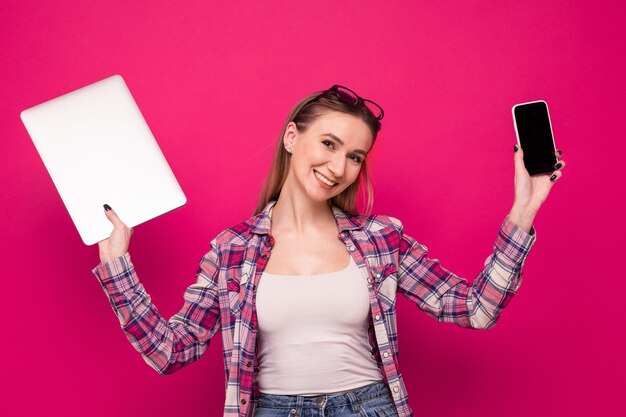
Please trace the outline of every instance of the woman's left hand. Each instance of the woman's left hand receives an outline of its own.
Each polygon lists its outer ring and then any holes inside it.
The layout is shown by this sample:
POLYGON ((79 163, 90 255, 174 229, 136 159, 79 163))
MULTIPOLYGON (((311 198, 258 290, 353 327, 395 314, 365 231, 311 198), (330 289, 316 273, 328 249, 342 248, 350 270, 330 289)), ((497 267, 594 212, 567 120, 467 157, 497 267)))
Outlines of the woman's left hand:
POLYGON ((559 149, 556 153, 557 162, 552 173, 539 174, 530 176, 524 164, 523 157, 523 150, 516 144, 517 151, 514 156, 515 170, 515 198, 513 206, 508 216, 511 221, 521 227, 526 233, 530 233, 534 219, 540 207, 545 201, 556 181, 560 179, 562 175, 562 170, 566 163, 562 160, 558 160, 562 153, 559 149))
POLYGON ((557 159, 563 153, 559 150, 556 151, 557 162, 552 173, 539 174, 530 176, 524 164, 523 157, 523 150, 517 145, 518 150, 515 154, 515 194, 514 207, 516 207, 536 213, 547 198, 553 186, 562 176, 562 171, 565 166, 565 161, 557 159))

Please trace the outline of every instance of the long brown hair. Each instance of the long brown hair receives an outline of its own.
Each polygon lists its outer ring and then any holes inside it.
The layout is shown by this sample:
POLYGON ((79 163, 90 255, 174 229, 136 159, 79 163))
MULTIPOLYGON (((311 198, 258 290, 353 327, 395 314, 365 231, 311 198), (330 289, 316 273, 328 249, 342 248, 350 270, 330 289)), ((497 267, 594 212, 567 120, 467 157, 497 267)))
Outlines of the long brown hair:
MULTIPOLYGON (((306 97, 296 104, 289 114, 278 137, 271 168, 263 186, 254 215, 260 213, 270 201, 277 200, 279 196, 289 171, 291 159, 291 154, 287 152, 283 144, 283 138, 288 125, 291 121, 295 122, 299 131, 304 132, 314 120, 329 111, 338 111, 358 117, 366 123, 371 131, 374 145, 377 134, 381 127, 380 123, 365 106, 356 106, 342 101, 333 94, 327 94, 313 101, 321 92, 317 92, 306 97)), ((330 199, 330 204, 335 205, 350 215, 357 215, 357 198, 360 190, 365 206, 363 215, 370 216, 373 204, 373 189, 367 166, 367 157, 362 162, 360 174, 354 182, 340 194, 330 199)))

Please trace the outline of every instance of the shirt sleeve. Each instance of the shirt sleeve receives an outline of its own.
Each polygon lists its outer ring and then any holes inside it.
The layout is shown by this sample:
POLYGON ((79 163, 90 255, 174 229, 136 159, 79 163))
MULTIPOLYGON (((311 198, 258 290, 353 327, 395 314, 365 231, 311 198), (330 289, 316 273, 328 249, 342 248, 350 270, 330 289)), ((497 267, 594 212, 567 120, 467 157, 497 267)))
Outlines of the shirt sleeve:
POLYGON ((184 294, 184 303, 179 312, 168 320, 162 317, 146 292, 144 286, 140 283, 128 253, 109 262, 100 264, 92 270, 102 286, 127 338, 148 364, 161 374, 170 374, 201 357, 208 347, 210 340, 220 329, 220 312, 217 286, 218 266, 218 256, 213 243, 211 251, 204 256, 199 264, 195 284, 189 285, 184 294))
POLYGON ((421 309, 441 322, 453 322, 463 327, 486 329, 494 326, 501 312, 507 305, 521 284, 523 267, 526 258, 536 239, 536 232, 533 226, 528 234, 506 216, 496 238, 493 252, 485 261, 484 268, 474 280, 472 285, 441 266, 439 260, 428 258, 428 249, 411 237, 403 234, 400 241, 398 291, 415 303, 421 309))

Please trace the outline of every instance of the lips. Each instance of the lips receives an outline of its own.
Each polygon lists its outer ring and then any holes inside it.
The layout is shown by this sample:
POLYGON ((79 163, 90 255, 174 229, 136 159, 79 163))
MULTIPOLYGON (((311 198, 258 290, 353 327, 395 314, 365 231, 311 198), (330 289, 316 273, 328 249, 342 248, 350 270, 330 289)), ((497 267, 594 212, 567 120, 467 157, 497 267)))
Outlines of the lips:
POLYGON ((314 173, 317 178, 322 182, 330 187, 337 185, 337 183, 330 180, 326 177, 322 175, 322 174, 315 170, 314 169, 314 173))

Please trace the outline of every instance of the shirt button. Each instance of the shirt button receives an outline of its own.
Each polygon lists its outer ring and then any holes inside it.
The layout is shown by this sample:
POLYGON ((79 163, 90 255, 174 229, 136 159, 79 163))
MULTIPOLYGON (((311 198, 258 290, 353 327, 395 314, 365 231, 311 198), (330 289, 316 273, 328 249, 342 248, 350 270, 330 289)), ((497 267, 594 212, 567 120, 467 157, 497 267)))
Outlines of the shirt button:
POLYGON ((372 283, 372 279, 370 278, 367 279, 368 283, 372 284, 370 283, 372 283))
POLYGON ((242 405, 245 405, 247 401, 244 399, 243 399, 240 401, 242 405))
POLYGON ((380 315, 377 314, 375 317, 375 320, 380 320, 380 315))
POLYGON ((349 251, 353 252, 356 251, 356 247, 354 246, 350 246, 349 249, 349 251))
POLYGON ((394 386, 393 389, 393 391, 397 393, 398 391, 399 393, 399 388, 398 386, 394 386))
POLYGON ((385 358, 389 357, 389 353, 388 352, 384 352, 383 355, 385 358))

